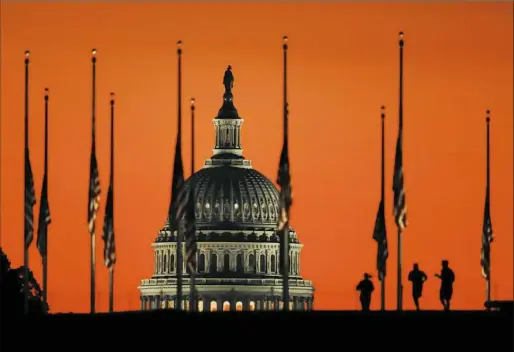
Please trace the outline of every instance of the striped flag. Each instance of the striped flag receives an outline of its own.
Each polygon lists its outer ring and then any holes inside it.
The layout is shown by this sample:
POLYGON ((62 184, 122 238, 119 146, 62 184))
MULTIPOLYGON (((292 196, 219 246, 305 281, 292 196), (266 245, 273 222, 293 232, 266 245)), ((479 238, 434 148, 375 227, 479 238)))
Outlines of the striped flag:
POLYGON ((113 182, 111 178, 108 192, 105 212, 104 219, 104 226, 102 239, 104 240, 104 262, 106 267, 109 268, 116 263, 116 259, 114 226, 113 207, 114 209, 113 198, 113 182))
POLYGON ((40 208, 39 213, 38 227, 38 231, 37 246, 42 257, 44 257, 47 253, 47 244, 48 226, 51 222, 51 218, 50 213, 48 197, 48 181, 46 172, 45 172, 41 194, 40 208))
POLYGON ((30 160, 28 146, 25 149, 25 232, 25 243, 26 249, 28 249, 33 240, 34 224, 34 219, 33 208, 36 203, 36 196, 35 192, 33 175, 30 160))
POLYGON ((401 230, 407 227, 407 208, 405 196, 404 180, 403 163, 403 127, 400 119, 400 124, 399 133, 397 141, 395 161, 394 170, 393 180, 394 202, 394 207, 393 205, 395 221, 397 225, 401 230))
POLYGON ((100 201, 100 192, 101 194, 98 166, 96 156, 95 138, 93 135, 93 141, 91 154, 90 167, 89 197, 88 198, 88 227, 90 235, 93 236, 95 233, 95 226, 96 214, 98 210, 100 201))
POLYGON ((196 258, 197 248, 195 222, 195 211, 193 191, 190 187, 183 186, 179 198, 179 205, 177 213, 177 219, 183 219, 183 226, 180 227, 184 234, 185 246, 185 257, 187 268, 190 273, 197 273, 197 262, 196 258))
POLYGON ((482 238, 481 260, 482 274, 485 279, 489 279, 490 269, 490 246, 493 241, 493 233, 491 217, 490 210, 490 204, 489 189, 487 189, 486 201, 485 204, 483 225, 482 238))
POLYGON ((388 258, 388 248, 386 228, 385 217, 384 205, 384 201, 381 200, 377 214, 373 236, 373 238, 377 243, 377 270, 379 274, 379 280, 383 280, 386 275, 386 262, 388 258))

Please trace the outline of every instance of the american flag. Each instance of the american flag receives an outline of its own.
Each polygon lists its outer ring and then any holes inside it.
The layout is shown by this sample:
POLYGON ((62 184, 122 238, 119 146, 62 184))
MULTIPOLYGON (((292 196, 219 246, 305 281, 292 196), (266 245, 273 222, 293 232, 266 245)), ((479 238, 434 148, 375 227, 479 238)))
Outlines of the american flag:
MULTIPOLYGON (((284 139, 283 146, 280 159, 277 180, 277 184, 281 187, 280 192, 280 205, 278 221, 277 227, 277 231, 281 232, 285 230, 289 225, 289 211, 292 204, 292 192, 290 172, 288 150, 287 131, 284 131, 284 139)), ((285 112, 286 117, 288 113, 287 106, 286 105, 285 112)))
POLYGON ((386 264, 388 257, 388 248, 386 226, 385 219, 384 202, 385 201, 381 200, 377 214, 373 236, 373 238, 377 243, 377 269, 379 276, 379 280, 383 280, 386 275, 386 264))
POLYGON ((113 182, 111 178, 108 192, 105 212, 104 219, 104 226, 102 239, 104 240, 104 262, 106 267, 109 268, 116 263, 116 258, 115 241, 114 228, 113 205, 113 182))
POLYGON ((96 214, 98 210, 100 201, 100 195, 101 191, 100 187, 100 183, 96 153, 95 138, 93 135, 92 152, 91 150, 90 171, 89 193, 88 202, 88 227, 90 235, 93 236, 95 233, 95 226, 96 214))
POLYGON ((46 172, 45 172, 41 194, 41 198, 39 214, 38 227, 38 231, 37 246, 42 257, 47 254, 47 246, 48 226, 51 222, 51 218, 50 213, 48 197, 48 181, 46 172))
POLYGON ((184 234, 185 243, 186 261, 189 272, 196 273, 196 252, 197 248, 194 221, 194 197, 191 196, 189 187, 185 187, 184 176, 181 148, 181 132, 179 127, 176 144, 172 186, 172 197, 169 209, 169 215, 170 231, 176 230, 178 234, 184 234))
POLYGON ((26 249, 28 249, 33 240, 34 224, 34 219, 33 208, 36 203, 36 199, 33 176, 30 160, 28 146, 25 149, 25 232, 25 243, 26 249))
POLYGON ((181 228, 184 234, 185 244, 185 256, 187 268, 190 273, 196 273, 197 269, 197 262, 196 258, 197 248, 196 238, 195 219, 195 211, 193 190, 192 187, 187 187, 183 186, 179 198, 180 205, 177 212, 177 219, 183 219, 183 225, 181 228))
POLYGON ((393 180, 394 202, 394 213, 395 221, 397 225, 401 230, 407 227, 407 208, 405 196, 404 182, 403 161, 403 146, 402 148, 403 140, 403 128, 401 120, 397 142, 394 170, 393 180))
POLYGON ((482 274, 485 279, 488 279, 490 274, 490 246, 493 241, 493 233, 491 217, 490 210, 490 204, 489 189, 488 187, 486 198, 484 213, 483 229, 482 234, 481 264, 482 270, 482 274))

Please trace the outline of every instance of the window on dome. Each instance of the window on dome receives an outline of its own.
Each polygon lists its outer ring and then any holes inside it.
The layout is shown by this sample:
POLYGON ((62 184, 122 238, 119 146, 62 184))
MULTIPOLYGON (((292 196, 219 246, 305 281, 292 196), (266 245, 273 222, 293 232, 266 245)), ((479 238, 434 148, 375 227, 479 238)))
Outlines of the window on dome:
POLYGON ((249 310, 251 311, 255 311, 255 303, 254 301, 250 301, 249 304, 249 310))
POLYGON ((236 268, 238 273, 243 273, 244 271, 244 267, 243 256, 240 252, 236 257, 236 264, 237 268, 236 268))
POLYGON ((225 272, 229 272, 230 270, 230 256, 227 252, 224 256, 224 270, 225 272))
POLYGON ((230 311, 230 303, 227 301, 226 300, 223 304, 223 311, 226 312, 230 311))
POLYGON ((210 311, 212 312, 216 312, 217 310, 217 302, 215 301, 211 301, 210 306, 210 311))
POLYGON ((203 300, 198 300, 198 312, 203 312, 204 308, 204 304, 203 300))
POLYGON ((198 270, 200 272, 204 272, 205 270, 205 255, 206 254, 202 253, 199 255, 198 270))
POLYGON ((243 311, 243 306, 242 302, 238 301, 236 304, 236 311, 240 312, 243 311))
POLYGON ((255 259, 254 254, 249 254, 248 258, 249 266, 248 264, 249 270, 250 271, 252 271, 252 273, 255 269, 255 259))
POLYGON ((172 254, 170 255, 169 266, 169 272, 174 272, 175 270, 175 261, 174 254, 172 254))
POLYGON ((260 259, 260 271, 264 273, 265 271, 266 273, 266 258, 264 254, 261 254, 260 259))
POLYGON ((210 267, 210 273, 216 273, 217 271, 217 261, 218 259, 216 254, 214 253, 211 254, 210 267))

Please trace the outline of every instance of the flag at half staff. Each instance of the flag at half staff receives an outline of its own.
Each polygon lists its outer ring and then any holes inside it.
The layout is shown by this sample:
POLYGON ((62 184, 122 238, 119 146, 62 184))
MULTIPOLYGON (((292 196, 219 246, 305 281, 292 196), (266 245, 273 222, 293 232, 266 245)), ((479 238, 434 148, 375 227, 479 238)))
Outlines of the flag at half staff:
POLYGON ((374 231, 373 235, 373 239, 377 242, 378 246, 377 251, 377 270, 379 274, 379 280, 383 280, 386 274, 386 264, 388 257, 388 247, 386 229, 385 217, 384 204, 383 200, 379 203, 379 208, 377 213, 374 231))
POLYGON ((96 157, 96 146, 94 135, 93 140, 91 153, 90 166, 90 179, 89 186, 88 209, 88 227, 90 235, 94 235, 95 227, 96 214, 98 210, 100 201, 100 193, 101 193, 99 176, 98 165, 96 157))
MULTIPOLYGON (((277 231, 282 231, 286 229, 289 225, 289 211, 292 204, 292 192, 290 172, 288 150, 287 135, 284 141, 280 159, 277 179, 277 183, 280 187, 280 202, 279 217, 277 227, 277 231)), ((286 108, 285 114, 288 114, 288 108, 286 105, 285 110, 286 108)))
POLYGON ((399 133, 397 141, 393 180, 394 202, 394 207, 393 205, 395 221, 397 225, 401 230, 407 227, 407 208, 405 194, 404 182, 403 159, 403 128, 401 120, 400 123, 399 133))
POLYGON ((111 180, 108 191, 105 213, 104 218, 104 226, 102 239, 104 240, 104 260, 105 266, 109 268, 116 263, 116 258, 115 242, 114 227, 114 222, 113 211, 114 207, 113 196, 113 185, 111 180))
POLYGON ((34 183, 33 174, 31 166, 28 147, 25 147, 25 227, 26 231, 25 236, 25 240, 26 248, 29 248, 33 240, 34 228, 34 219, 33 208, 36 203, 36 199, 34 183))
POLYGON ((48 183, 47 174, 45 173, 43 180, 43 184, 41 193, 41 197, 39 214, 38 227, 38 231, 37 246, 42 257, 47 254, 47 246, 48 226, 51 222, 51 218, 49 206, 48 195, 48 183))

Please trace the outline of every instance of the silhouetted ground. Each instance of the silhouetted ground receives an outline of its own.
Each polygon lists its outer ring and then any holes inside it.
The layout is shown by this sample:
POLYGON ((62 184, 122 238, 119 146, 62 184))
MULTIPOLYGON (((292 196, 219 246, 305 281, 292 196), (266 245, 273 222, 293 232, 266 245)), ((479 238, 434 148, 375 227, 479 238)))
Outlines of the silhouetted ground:
POLYGON ((284 313, 278 312, 266 312, 202 313, 192 314, 161 310, 157 311, 105 314, 55 314, 41 317, 19 318, 9 322, 2 318, 2 350, 9 351, 15 348, 4 348, 25 331, 32 346, 75 350, 94 345, 98 351, 107 351, 106 346, 112 346, 149 351, 155 346, 160 346, 170 351, 185 348, 195 351, 201 345, 212 344, 212 349, 243 349, 264 348, 269 352, 284 346, 288 352, 292 348, 312 349, 329 348, 339 351, 346 350, 350 351, 361 350, 366 352, 372 349, 381 348, 412 351, 458 351, 466 347, 485 352, 491 347, 496 351, 513 351, 513 311, 501 312, 471 311, 438 312, 371 312, 367 313, 348 311, 331 312, 325 311, 284 313))

